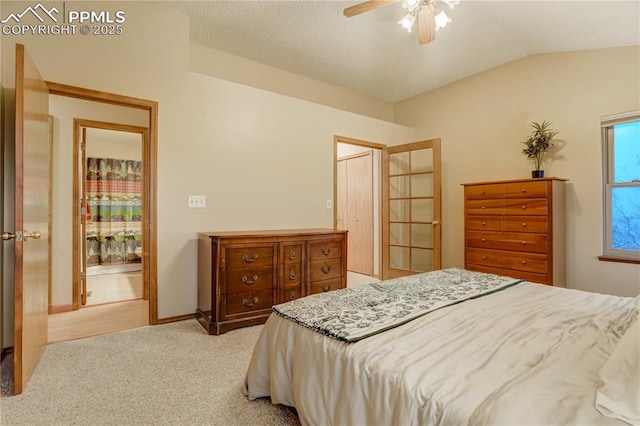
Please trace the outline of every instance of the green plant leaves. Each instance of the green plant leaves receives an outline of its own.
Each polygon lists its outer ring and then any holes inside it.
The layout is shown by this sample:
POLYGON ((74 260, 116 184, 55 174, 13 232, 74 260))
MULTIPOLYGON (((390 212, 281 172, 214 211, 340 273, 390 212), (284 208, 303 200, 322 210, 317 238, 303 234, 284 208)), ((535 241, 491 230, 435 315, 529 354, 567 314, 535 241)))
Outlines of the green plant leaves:
POLYGON ((544 120, 542 123, 536 122, 530 123, 533 130, 530 135, 520 142, 527 146, 522 152, 524 154, 530 159, 534 159, 535 170, 540 170, 544 158, 544 154, 554 146, 554 139, 558 132, 550 128, 552 123, 544 120))

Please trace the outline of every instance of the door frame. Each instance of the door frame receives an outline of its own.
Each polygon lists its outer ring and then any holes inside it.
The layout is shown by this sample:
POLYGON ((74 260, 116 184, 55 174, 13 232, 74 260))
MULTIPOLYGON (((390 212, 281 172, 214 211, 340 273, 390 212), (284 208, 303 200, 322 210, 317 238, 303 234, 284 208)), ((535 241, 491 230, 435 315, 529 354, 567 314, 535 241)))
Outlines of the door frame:
MULTIPOLYGON (((147 226, 143 225, 143 270, 146 264, 147 272, 144 285, 148 287, 149 309, 149 324, 154 325, 158 323, 157 276, 157 147, 158 121, 158 102, 149 100, 99 91, 47 81, 50 94, 69 97, 84 100, 104 103, 148 111, 149 116, 148 131, 148 141, 147 146, 143 148, 142 158, 145 165, 143 172, 143 191, 147 199, 143 211, 143 218, 146 218, 147 226)), ((73 255, 73 271, 79 271, 79 265, 75 264, 78 257, 73 255)), ((74 294, 74 310, 79 296, 74 294)), ((78 224, 73 225, 74 232, 78 232, 78 224)), ((74 221, 78 221, 78 214, 73 214, 74 221)), ((78 188, 74 188, 74 199, 77 195, 78 188)), ((75 203, 72 211, 77 212, 78 208, 75 203)), ((78 287, 74 284, 74 293, 78 287)), ((74 244, 78 243, 74 237, 74 244)), ((74 151, 74 161, 76 152, 74 151)))
MULTIPOLYGON (((87 195, 81 194, 80 186, 84 170, 80 170, 78 159, 81 151, 86 152, 86 148, 81 147, 81 137, 87 128, 119 131, 140 134, 142 153, 148 152, 149 134, 148 128, 124 124, 84 119, 74 118, 73 131, 74 138, 73 149, 74 154, 73 171, 73 191, 72 204, 76 213, 80 207, 80 214, 74 214, 72 222, 72 243, 73 271, 72 279, 73 309, 77 311, 86 301, 86 294, 81 291, 83 287, 83 280, 86 284, 86 276, 82 278, 81 271, 86 272, 86 246, 82 244, 81 225, 86 225, 86 220, 81 218, 86 208, 86 204, 81 204, 81 199, 87 195)), ((143 299, 149 299, 149 281, 148 252, 145 247, 148 243, 149 213, 149 207, 145 191, 143 195, 142 218, 143 254, 142 259, 143 299)), ((143 154, 143 189, 145 186, 147 177, 146 159, 143 154)), ((83 162, 86 157, 83 153, 83 162)))
MULTIPOLYGON (((359 146, 379 150, 381 163, 382 161, 382 153, 387 146, 379 143, 335 135, 334 140, 333 165, 333 226, 336 230, 338 219, 338 198, 338 169, 337 165, 338 159, 338 144, 340 143, 359 146)), ((378 214, 378 229, 373 229, 378 235, 378 244, 373 245, 378 251, 378 274, 373 276, 381 279, 383 268, 382 269, 383 261, 382 250, 383 246, 382 217, 382 165, 380 163, 378 173, 378 200, 377 204, 378 214)))

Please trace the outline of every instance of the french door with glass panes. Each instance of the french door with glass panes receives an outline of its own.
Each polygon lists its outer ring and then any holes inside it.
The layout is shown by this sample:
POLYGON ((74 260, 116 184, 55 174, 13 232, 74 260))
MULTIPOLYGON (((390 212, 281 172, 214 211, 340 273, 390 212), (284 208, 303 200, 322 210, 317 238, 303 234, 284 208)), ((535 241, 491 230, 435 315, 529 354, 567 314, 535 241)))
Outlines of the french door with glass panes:
POLYGON ((441 265, 441 190, 440 139, 424 141, 390 147, 383 149, 383 205, 382 212, 383 232, 382 273, 383 279, 387 279, 440 269, 441 265))

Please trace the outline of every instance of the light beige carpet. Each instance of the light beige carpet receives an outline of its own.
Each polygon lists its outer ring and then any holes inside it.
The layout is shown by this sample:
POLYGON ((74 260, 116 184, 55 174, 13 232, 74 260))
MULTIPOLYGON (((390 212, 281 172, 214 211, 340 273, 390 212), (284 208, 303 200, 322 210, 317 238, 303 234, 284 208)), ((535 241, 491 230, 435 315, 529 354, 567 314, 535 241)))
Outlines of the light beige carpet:
POLYGON ((272 405, 268 400, 248 401, 242 394, 241 388, 254 345, 262 326, 249 327, 232 331, 220 336, 208 336, 195 319, 168 324, 145 327, 133 330, 49 345, 24 392, 20 395, 0 398, 0 425, 64 425, 68 424, 95 425, 139 425, 144 424, 189 425, 196 424, 219 425, 299 425, 298 419, 288 408, 272 405))

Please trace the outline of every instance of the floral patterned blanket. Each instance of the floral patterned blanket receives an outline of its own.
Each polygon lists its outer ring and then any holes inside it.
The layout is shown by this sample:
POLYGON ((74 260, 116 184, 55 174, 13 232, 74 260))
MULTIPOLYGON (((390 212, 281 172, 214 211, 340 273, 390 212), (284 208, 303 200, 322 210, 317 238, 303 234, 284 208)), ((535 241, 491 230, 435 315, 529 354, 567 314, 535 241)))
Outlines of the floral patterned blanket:
POLYGON ((352 343, 406 323, 428 313, 447 306, 502 290, 523 281, 509 277, 469 271, 462 269, 453 268, 419 274, 341 290, 313 295, 274 306, 274 312, 304 326, 341 341, 352 343))

